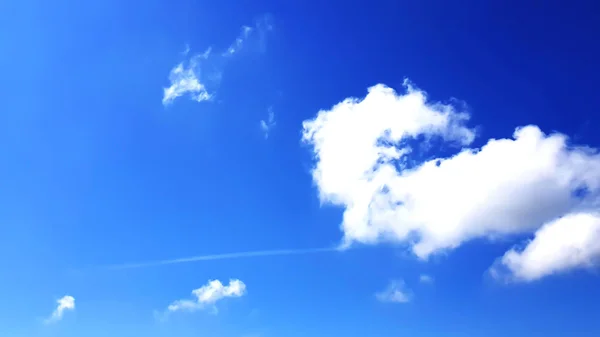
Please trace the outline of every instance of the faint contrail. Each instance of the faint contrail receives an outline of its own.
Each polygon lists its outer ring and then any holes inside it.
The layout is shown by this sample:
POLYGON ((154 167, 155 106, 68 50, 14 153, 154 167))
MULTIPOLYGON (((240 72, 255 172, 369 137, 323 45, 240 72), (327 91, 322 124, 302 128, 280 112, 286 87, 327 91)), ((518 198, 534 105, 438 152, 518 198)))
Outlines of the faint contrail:
POLYGON ((165 265, 187 263, 202 261, 217 260, 243 258, 266 256, 295 255, 300 255, 327 252, 340 251, 340 247, 330 247, 326 248, 298 249, 254 251, 219 254, 195 256, 175 259, 150 261, 138 263, 120 264, 108 266, 104 268, 111 269, 128 269, 148 267, 165 265))

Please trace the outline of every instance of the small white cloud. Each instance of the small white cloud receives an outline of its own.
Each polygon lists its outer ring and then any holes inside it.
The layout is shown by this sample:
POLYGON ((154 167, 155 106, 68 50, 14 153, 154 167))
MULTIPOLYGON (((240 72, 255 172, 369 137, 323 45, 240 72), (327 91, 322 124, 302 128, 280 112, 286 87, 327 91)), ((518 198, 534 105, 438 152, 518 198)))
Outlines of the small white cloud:
POLYGON ((235 279, 231 279, 228 285, 224 285, 218 280, 211 280, 205 285, 192 291, 195 298, 192 300, 186 299, 182 300, 178 300, 169 305, 167 309, 169 312, 182 311, 194 311, 199 309, 212 308, 216 311, 215 304, 219 301, 226 298, 234 298, 243 296, 246 292, 246 285, 241 280, 235 279))
POLYGON ((186 56, 190 51, 190 47, 189 44, 186 44, 183 53, 182 51, 182 55, 186 56))
MULTIPOLYGON (((243 49, 254 46, 255 51, 257 43, 260 52, 263 48, 266 37, 266 31, 272 30, 272 24, 264 25, 269 22, 268 17, 270 16, 266 15, 260 18, 253 27, 247 26, 242 26, 240 34, 227 49, 212 53, 209 47, 206 52, 192 56, 188 62, 181 62, 170 71, 169 78, 170 83, 169 87, 163 88, 163 97, 162 102, 165 106, 171 103, 180 96, 188 95, 194 100, 199 102, 212 100, 220 84, 223 71, 225 67, 232 57, 243 49)), ((190 46, 186 45, 183 55, 186 56, 190 53, 190 46)))
POLYGON ((206 59, 210 53, 210 49, 204 53, 191 58, 187 67, 182 63, 179 64, 171 70, 169 75, 170 87, 164 88, 164 92, 162 101, 163 105, 167 105, 177 98, 188 93, 191 98, 199 102, 206 101, 211 99, 211 95, 207 90, 205 84, 200 82, 199 75, 199 63, 202 59, 206 59))
POLYGON ((58 304, 56 308, 53 312, 50 317, 45 320, 45 323, 52 323, 61 320, 65 311, 74 310, 75 308, 75 301, 74 297, 67 295, 57 300, 57 304, 58 304))
POLYGON ((425 274, 421 274, 419 278, 419 281, 422 283, 430 284, 434 282, 434 280, 432 276, 425 274))
POLYGON ((265 120, 261 120, 260 123, 260 127, 264 134, 266 139, 268 138, 270 130, 276 126, 275 118, 273 109, 270 107, 268 110, 268 118, 265 120))
POLYGON ((595 267, 600 260, 600 213, 572 213, 546 224, 537 230, 533 239, 521 251, 515 248, 508 251, 491 270, 493 276, 503 278, 508 281, 533 281, 546 276, 575 269, 595 267))
POLYGON ((244 49, 249 47, 255 51, 264 52, 266 45, 267 36, 273 31, 274 27, 271 15, 267 14, 263 14, 256 19, 253 27, 247 26, 242 27, 239 35, 226 51, 222 55, 225 57, 230 57, 244 49))
POLYGON ((354 243, 373 244, 381 242, 407 243, 418 257, 426 259, 432 254, 453 249, 472 239, 510 237, 515 234, 533 233, 542 225, 573 212, 598 210, 600 202, 600 157, 595 149, 571 146, 566 136, 558 133, 547 135, 534 125, 516 128, 511 138, 489 140, 480 148, 468 148, 475 136, 474 130, 464 126, 470 117, 453 105, 427 101, 425 93, 406 82, 406 92, 400 94, 383 85, 372 86, 364 99, 349 98, 327 110, 319 111, 315 119, 303 121, 303 141, 311 146, 316 160, 312 175, 322 202, 342 206, 344 210, 341 226, 344 247, 354 243), (428 144, 438 140, 464 146, 454 156, 443 158, 435 158, 409 167, 407 163, 417 162, 421 140, 428 144))
POLYGON ((407 289, 403 280, 395 280, 390 282, 388 286, 382 291, 375 294, 376 298, 381 302, 400 303, 406 303, 410 301, 412 297, 411 292, 407 289))
POLYGON ((230 46, 224 54, 224 56, 230 56, 234 54, 240 50, 243 46, 244 43, 248 38, 252 32, 253 32, 254 28, 247 26, 243 26, 241 30, 240 34, 236 39, 230 46))

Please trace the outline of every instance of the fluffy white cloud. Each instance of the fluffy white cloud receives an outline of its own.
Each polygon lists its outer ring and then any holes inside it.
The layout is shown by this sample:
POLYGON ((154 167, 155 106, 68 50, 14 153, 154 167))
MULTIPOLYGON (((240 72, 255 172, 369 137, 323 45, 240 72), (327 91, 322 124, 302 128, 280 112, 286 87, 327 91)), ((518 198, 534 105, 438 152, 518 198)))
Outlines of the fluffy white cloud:
POLYGON ((382 291, 375 294, 376 298, 381 302, 402 303, 406 303, 410 301, 412 296, 410 290, 407 289, 403 280, 395 280, 390 282, 388 286, 382 291))
POLYGON ((50 323, 55 322, 61 320, 65 311, 71 310, 75 310, 75 301, 74 297, 67 295, 57 300, 57 306, 55 310, 54 310, 49 318, 45 320, 46 323, 50 323))
POLYGON ((268 108, 268 118, 265 120, 261 120, 260 123, 260 127, 264 134, 266 139, 268 138, 270 130, 275 127, 276 124, 275 119, 274 112, 272 108, 268 108))
POLYGON ((473 238, 492 238, 522 233, 532 233, 543 224, 573 211, 597 208, 600 189, 600 158, 594 149, 568 146, 566 136, 559 134, 546 135, 536 126, 517 127, 511 139, 492 139, 479 149, 464 148, 452 157, 428 160, 415 167, 407 168, 406 161, 415 150, 409 144, 421 139, 427 144, 434 138, 466 146, 474 140, 475 132, 465 126, 468 115, 449 104, 427 102, 425 93, 405 83, 406 92, 399 94, 384 85, 372 86, 364 99, 349 98, 327 110, 320 111, 316 117, 303 123, 303 140, 313 148, 316 164, 312 172, 322 202, 342 206, 344 211, 341 227, 344 235, 344 244, 390 241, 409 244, 416 255, 424 259, 437 252, 455 248, 473 238))
POLYGON ((545 276, 577 268, 586 268, 595 266, 600 258, 600 213, 573 213, 548 223, 543 226, 535 233, 535 237, 522 250, 512 249, 507 252, 491 270, 494 276, 506 278, 510 280, 523 281, 531 281, 539 279, 545 276))
POLYGON ((434 280, 432 276, 425 274, 421 274, 419 278, 419 281, 422 283, 427 283, 429 284, 434 282, 434 280))
POLYGON ((246 285, 241 280, 235 279, 231 279, 228 285, 224 285, 218 280, 211 280, 205 285, 192 291, 195 299, 191 300, 186 299, 182 300, 177 300, 168 306, 167 310, 171 312, 178 311, 192 311, 205 308, 208 306, 214 306, 219 301, 225 298, 234 298, 243 296, 246 292, 246 285))

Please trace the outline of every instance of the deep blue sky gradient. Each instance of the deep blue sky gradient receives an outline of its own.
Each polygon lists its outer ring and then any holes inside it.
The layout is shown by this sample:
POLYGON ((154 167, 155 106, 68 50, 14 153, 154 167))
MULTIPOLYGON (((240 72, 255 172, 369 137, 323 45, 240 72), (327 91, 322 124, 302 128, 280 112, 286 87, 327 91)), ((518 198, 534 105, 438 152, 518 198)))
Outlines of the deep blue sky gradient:
POLYGON ((470 125, 480 127, 479 146, 489 138, 510 136, 515 127, 532 123, 548 132, 559 130, 579 143, 600 147, 597 80, 600 74, 600 5, 592 1, 326 1, 55 1, 25 0, 0 3, 0 66, 0 257, 0 335, 5 336, 165 336, 438 336, 598 336, 600 332, 600 291, 597 272, 573 272, 529 284, 501 285, 484 275, 492 260, 504 253, 511 243, 472 242, 429 262, 419 262, 400 247, 382 246, 326 254, 253 258, 117 271, 98 270, 95 266, 206 254, 259 250, 325 247, 340 241, 341 209, 321 207, 310 177, 311 154, 300 142, 301 122, 349 96, 364 96, 368 87, 380 82, 399 89, 405 76, 436 100, 456 98, 468 104, 472 117, 470 125), (160 103, 170 69, 186 58, 181 54, 187 43, 195 54, 209 47, 227 49, 241 28, 267 13, 274 26, 263 51, 242 52, 225 67, 216 102, 196 102, 181 98, 166 108, 160 103), (152 314, 215 277, 224 281, 233 276, 248 284, 248 296, 221 305, 218 316, 201 312, 158 323, 152 314), (393 278, 403 278, 416 296, 412 303, 386 306, 371 296, 393 278), (54 301, 67 293, 77 298, 77 309, 52 327, 39 322, 53 310, 54 301), (258 126, 272 105, 278 123, 266 141, 258 126), (435 276, 434 285, 418 284, 420 272, 435 276))

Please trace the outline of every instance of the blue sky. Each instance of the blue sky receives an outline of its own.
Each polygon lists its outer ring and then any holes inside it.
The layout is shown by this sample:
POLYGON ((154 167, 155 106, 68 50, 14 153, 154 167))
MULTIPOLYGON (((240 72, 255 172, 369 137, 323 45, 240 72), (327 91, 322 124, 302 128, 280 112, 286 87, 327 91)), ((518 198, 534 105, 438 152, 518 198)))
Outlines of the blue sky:
POLYGON ((385 1, 316 3, 293 1, 4 1, 0 6, 0 62, 2 69, 0 112, 0 295, 0 334, 8 336, 153 336, 440 336, 597 336, 600 330, 600 294, 597 264, 600 255, 600 168, 596 80, 600 74, 598 6, 590 1, 552 2, 539 7, 519 1, 385 1))

